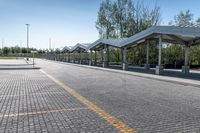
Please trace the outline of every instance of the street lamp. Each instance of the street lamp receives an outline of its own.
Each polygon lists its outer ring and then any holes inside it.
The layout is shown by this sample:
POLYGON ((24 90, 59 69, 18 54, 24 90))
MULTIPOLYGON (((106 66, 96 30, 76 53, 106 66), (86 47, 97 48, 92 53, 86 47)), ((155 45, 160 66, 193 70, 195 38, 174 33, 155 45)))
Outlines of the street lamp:
POLYGON ((27 60, 29 60, 28 55, 29 43, 29 28, 30 24, 25 24, 27 27, 27 60))
POLYGON ((3 52, 4 46, 4 39, 2 37, 2 56, 4 56, 4 50, 3 52))

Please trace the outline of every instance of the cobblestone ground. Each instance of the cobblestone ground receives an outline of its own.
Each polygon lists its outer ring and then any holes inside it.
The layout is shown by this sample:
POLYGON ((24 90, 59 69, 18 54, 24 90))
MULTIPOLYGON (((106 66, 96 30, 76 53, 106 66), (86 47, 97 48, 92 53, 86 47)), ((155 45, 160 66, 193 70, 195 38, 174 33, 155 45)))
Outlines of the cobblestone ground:
POLYGON ((135 129, 139 133, 200 133, 200 88, 192 86, 166 82, 123 74, 97 70, 87 68, 79 67, 68 64, 63 64, 55 62, 41 60, 37 60, 37 64, 44 70, 69 86, 94 103, 102 108, 107 112, 113 116, 114 116, 129 126, 135 129))
POLYGON ((55 133, 60 132, 67 133, 67 132, 71 133, 98 132, 103 133, 118 132, 115 128, 102 118, 82 104, 69 94, 62 88, 53 82, 42 73, 38 70, 0 70, 0 132, 6 132, 10 133, 13 132, 25 133, 30 132, 34 133, 37 132, 50 132, 55 133))

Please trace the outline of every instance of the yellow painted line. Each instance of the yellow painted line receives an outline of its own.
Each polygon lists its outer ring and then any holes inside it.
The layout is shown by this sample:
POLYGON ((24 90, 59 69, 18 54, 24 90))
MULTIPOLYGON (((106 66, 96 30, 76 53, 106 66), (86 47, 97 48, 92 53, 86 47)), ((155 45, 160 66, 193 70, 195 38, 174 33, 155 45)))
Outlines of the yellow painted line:
POLYGON ((56 112, 67 111, 77 111, 82 110, 86 110, 89 108, 73 108, 69 109, 65 109, 51 110, 43 111, 33 112, 25 113, 11 114, 1 115, 0 118, 5 117, 15 117, 19 116, 32 115, 44 114, 56 112))
POLYGON ((112 116, 96 105, 88 100, 84 97, 82 96, 78 93, 63 83, 53 77, 47 73, 43 70, 39 70, 52 80, 67 91, 67 92, 73 96, 78 100, 85 105, 90 109, 106 120, 108 122, 120 131, 120 132, 125 133, 136 133, 135 129, 129 127, 125 124, 116 118, 112 116))

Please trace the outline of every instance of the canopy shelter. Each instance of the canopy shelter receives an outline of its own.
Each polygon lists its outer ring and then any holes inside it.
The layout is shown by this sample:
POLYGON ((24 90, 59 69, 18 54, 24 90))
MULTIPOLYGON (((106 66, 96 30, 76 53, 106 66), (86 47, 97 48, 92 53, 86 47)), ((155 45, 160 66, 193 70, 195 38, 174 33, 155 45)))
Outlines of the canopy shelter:
POLYGON ((72 53, 76 51, 80 52, 83 51, 87 52, 88 50, 88 48, 90 44, 88 43, 79 43, 77 44, 73 47, 72 47, 70 51, 72 52, 72 53))
POLYGON ((81 53, 90 51, 90 60, 89 65, 91 65, 92 61, 92 56, 93 50, 95 53, 95 63, 94 63, 96 66, 96 51, 104 50, 103 51, 103 67, 108 66, 109 64, 109 46, 122 49, 122 63, 123 69, 124 71, 127 67, 126 56, 127 47, 134 47, 141 44, 146 44, 146 63, 145 68, 149 70, 149 42, 153 40, 157 40, 159 48, 158 57, 158 64, 156 67, 156 74, 161 74, 163 70, 163 67, 161 63, 162 59, 162 46, 163 42, 174 43, 182 45, 184 49, 185 53, 185 62, 183 68, 182 66, 182 71, 185 73, 189 73, 189 47, 200 43, 200 27, 188 27, 168 26, 154 26, 152 27, 147 29, 128 38, 122 39, 102 39, 104 38, 99 39, 93 43, 91 44, 83 44, 77 43, 74 47, 70 48, 69 49, 65 48, 62 50, 67 50, 74 54, 75 52, 79 53, 79 60, 81 64, 81 53))
POLYGON ((106 45, 118 48, 122 47, 121 46, 121 42, 125 40, 126 39, 106 39, 102 38, 100 39, 99 39, 90 45, 89 45, 88 49, 91 50, 100 50, 104 49, 105 44, 106 45))
POLYGON ((55 53, 60 53, 61 51, 58 47, 55 51, 55 53))
POLYGON ((63 53, 70 53, 71 51, 70 47, 66 46, 60 51, 63 53))
POLYGON ((92 51, 94 51, 95 53, 95 63, 94 63, 96 66, 96 52, 101 50, 103 50, 103 67, 108 67, 109 65, 109 47, 111 46, 116 48, 120 48, 120 43, 124 40, 126 39, 106 39, 102 38, 100 39, 99 39, 90 45, 88 48, 90 51, 90 64, 91 66, 92 55, 92 51))
POLYGON ((64 57, 64 61, 70 62, 70 56, 71 48, 67 46, 66 46, 60 51, 63 53, 64 57))
POLYGON ((57 48, 54 53, 55 55, 55 60, 60 61, 60 57, 61 51, 59 48, 57 48))
POLYGON ((158 59, 158 65, 156 68, 156 74, 161 74, 163 70, 163 66, 161 65, 162 53, 162 46, 163 42, 177 43, 183 46, 185 51, 185 63, 183 67, 182 66, 182 70, 184 73, 188 73, 189 71, 189 58, 188 60, 189 52, 189 47, 200 43, 200 27, 186 27, 168 26, 156 26, 152 27, 129 38, 121 42, 120 47, 136 46, 140 44, 145 42, 147 46, 147 53, 146 66, 148 66, 149 56, 149 41, 154 40, 158 40, 159 50, 158 59))
MULTIPOLYGON (((70 51, 71 51, 72 54, 73 52, 73 57, 75 57, 75 53, 78 53, 79 55, 79 64, 82 64, 82 58, 81 53, 87 53, 88 51, 88 46, 91 44, 87 43, 80 43, 82 44, 79 43, 77 44, 73 47, 72 47, 70 51)), ((75 59, 76 58, 72 59, 75 60, 75 59)))

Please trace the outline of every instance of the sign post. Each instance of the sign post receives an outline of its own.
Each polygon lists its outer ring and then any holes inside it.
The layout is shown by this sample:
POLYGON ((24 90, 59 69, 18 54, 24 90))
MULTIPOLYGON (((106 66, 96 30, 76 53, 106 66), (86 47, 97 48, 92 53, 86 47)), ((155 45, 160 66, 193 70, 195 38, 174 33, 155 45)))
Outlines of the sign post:
POLYGON ((36 51, 31 51, 31 52, 33 55, 33 67, 35 64, 35 60, 34 62, 35 58, 35 54, 38 52, 36 51))

